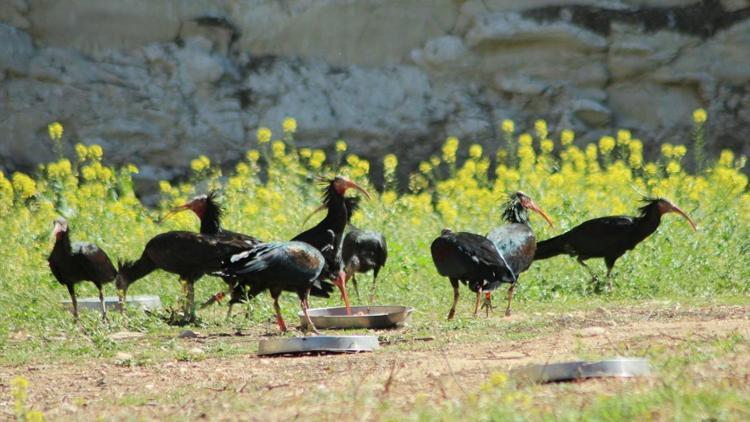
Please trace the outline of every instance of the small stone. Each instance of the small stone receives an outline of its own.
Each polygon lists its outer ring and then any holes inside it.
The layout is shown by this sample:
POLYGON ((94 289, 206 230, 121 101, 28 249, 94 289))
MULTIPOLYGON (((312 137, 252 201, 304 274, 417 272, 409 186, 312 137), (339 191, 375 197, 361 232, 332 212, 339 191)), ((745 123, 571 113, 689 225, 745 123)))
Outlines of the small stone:
POLYGON ((597 307, 595 311, 596 311, 597 314, 605 316, 610 316, 611 314, 611 312, 607 309, 603 307, 599 306, 601 307, 597 307))
POLYGON ((144 337, 144 334, 139 332, 123 331, 109 335, 109 339, 115 341, 134 339, 140 338, 144 337))
POLYGON ((528 356, 520 352, 512 351, 508 351, 506 352, 502 352, 494 355, 495 358, 503 360, 508 359, 520 359, 525 357, 528 356))
POLYGON ((593 337, 605 334, 606 332, 605 328, 596 326, 592 327, 590 327, 580 330, 577 334, 577 336, 582 337, 593 337))
POLYGON ((199 334, 191 330, 186 329, 179 333, 178 338, 198 338, 199 336, 199 334))
POLYGON ((129 361, 133 359, 133 355, 129 353, 123 352, 118 352, 114 357, 116 361, 121 362, 125 362, 129 361))
POLYGON ((189 352, 194 355, 203 355, 205 352, 202 348, 196 347, 189 349, 189 352))

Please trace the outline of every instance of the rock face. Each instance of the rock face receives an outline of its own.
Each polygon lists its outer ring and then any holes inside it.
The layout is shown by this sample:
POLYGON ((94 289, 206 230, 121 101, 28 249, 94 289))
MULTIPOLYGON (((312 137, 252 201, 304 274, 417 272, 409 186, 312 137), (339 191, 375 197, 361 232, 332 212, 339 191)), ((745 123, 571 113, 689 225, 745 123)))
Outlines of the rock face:
POLYGON ((335 139, 347 139, 353 151, 372 160, 394 150, 408 166, 434 153, 448 134, 490 146, 497 137, 498 122, 512 117, 523 129, 538 117, 547 118, 554 133, 566 127, 578 130, 581 143, 623 126, 645 141, 689 142, 692 109, 703 107, 709 111, 709 148, 729 147, 750 154, 750 0, 676 0, 665 2, 642 0, 548 0, 533 2, 498 0, 305 0, 287 3, 274 0, 166 0, 162 1, 6 0, 0 8, 0 169, 27 169, 52 157, 45 125, 57 119, 66 127, 64 142, 70 148, 74 142, 101 143, 112 162, 139 164, 144 183, 185 174, 189 158, 206 153, 214 162, 231 163, 254 144, 254 131, 263 124, 278 132, 285 115, 299 119, 298 144, 329 147, 335 139))

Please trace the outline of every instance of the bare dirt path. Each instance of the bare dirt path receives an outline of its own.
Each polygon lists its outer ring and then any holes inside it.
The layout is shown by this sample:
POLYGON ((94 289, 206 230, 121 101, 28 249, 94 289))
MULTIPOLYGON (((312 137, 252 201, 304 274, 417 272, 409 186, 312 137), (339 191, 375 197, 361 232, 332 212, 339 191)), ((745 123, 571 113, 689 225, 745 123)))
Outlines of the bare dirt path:
MULTIPOLYGON (((641 356, 653 350, 668 350, 689 342, 706 342, 734 335, 750 338, 750 306, 717 306, 702 308, 661 308, 644 307, 549 315, 549 324, 555 328, 552 332, 524 340, 495 343, 454 343, 442 341, 422 341, 385 346, 376 353, 360 354, 265 358, 249 355, 184 362, 177 361, 139 366, 122 365, 110 360, 69 364, 54 363, 19 367, 0 367, 0 420, 14 417, 9 380, 20 374, 30 381, 29 404, 51 419, 69 419, 90 420, 99 415, 116 418, 159 419, 180 417, 222 419, 283 419, 298 416, 312 416, 366 419, 371 415, 362 412, 361 400, 388 401, 388 406, 408 408, 415 403, 440 402, 474 393, 496 372, 503 372, 520 365, 601 356, 641 356)), ((580 388, 621 389, 622 380, 588 382, 580 388)), ((520 313, 510 319, 524 319, 520 313)), ((218 338, 209 341, 234 341, 218 338)))

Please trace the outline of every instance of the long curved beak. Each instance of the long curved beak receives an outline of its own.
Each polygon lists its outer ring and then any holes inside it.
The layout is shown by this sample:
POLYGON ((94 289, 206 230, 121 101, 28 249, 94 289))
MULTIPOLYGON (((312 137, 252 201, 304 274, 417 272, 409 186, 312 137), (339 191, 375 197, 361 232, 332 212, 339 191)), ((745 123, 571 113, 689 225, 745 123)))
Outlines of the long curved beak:
POLYGON ((347 181, 346 183, 346 187, 349 188, 353 188, 359 191, 365 195, 369 201, 371 198, 370 194, 363 188, 352 181, 347 181))
POLYGON ((550 226, 551 227, 555 227, 554 226, 551 220, 545 212, 540 208, 539 208, 537 204, 532 201, 531 200, 527 207, 529 209, 533 211, 534 211, 540 215, 547 221, 550 226))
POLYGON ((157 225, 162 223, 169 218, 178 213, 186 210, 190 209, 190 205, 186 203, 186 204, 181 205, 172 209, 160 219, 157 221, 157 225))
POLYGON ((675 205, 673 204, 672 203, 669 211, 676 213, 680 215, 688 221, 694 231, 697 231, 697 226, 694 222, 685 212, 675 205))

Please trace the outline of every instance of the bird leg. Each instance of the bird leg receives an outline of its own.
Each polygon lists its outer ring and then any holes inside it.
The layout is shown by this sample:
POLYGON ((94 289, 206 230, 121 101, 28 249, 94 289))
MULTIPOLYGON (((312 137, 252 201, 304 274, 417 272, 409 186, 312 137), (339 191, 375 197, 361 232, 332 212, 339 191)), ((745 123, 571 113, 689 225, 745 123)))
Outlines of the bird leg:
POLYGON ((505 312, 505 316, 510 316, 511 314, 511 304, 515 287, 515 283, 512 283, 508 291, 508 304, 505 312))
POLYGON ((346 288, 346 275, 344 271, 339 271, 338 276, 334 279, 333 283, 340 289, 342 298, 345 304, 346 311, 347 315, 351 315, 351 309, 348 294, 346 288))
POLYGON ((457 304, 459 297, 459 281, 456 279, 451 278, 450 281, 453 288, 453 301, 452 306, 449 311, 447 319, 450 320, 454 317, 457 304))
POLYGON ((274 296, 274 301, 273 305, 276 313, 276 317, 277 323, 279 327, 282 332, 286 332, 287 328, 282 316, 280 307, 278 303, 278 296, 276 296, 275 298, 274 296))
POLYGON ((76 295, 75 294, 74 286, 72 283, 66 285, 67 288, 72 301, 73 309, 74 320, 75 322, 79 322, 78 308, 76 295))
POLYGON ((485 298, 483 302, 482 307, 486 312, 486 317, 489 317, 490 312, 495 308, 492 304, 491 299, 491 292, 487 291, 489 292, 485 292, 485 298))
POLYGON ((369 304, 373 304, 376 294, 376 283, 377 275, 377 271, 376 269, 373 273, 373 282, 369 299, 369 304))
POLYGON ((194 298, 194 284, 192 280, 182 280, 183 287, 186 292, 186 303, 184 311, 185 316, 187 317, 189 322, 193 322, 196 320, 196 316, 194 298))
POLYGON ((608 292, 612 292, 613 288, 613 286, 611 274, 613 267, 617 258, 613 259, 607 258, 605 258, 605 263, 607 267, 606 279, 607 281, 607 290, 608 292))
POLYGON ((103 290, 101 285, 97 286, 99 292, 99 296, 100 302, 102 321, 107 321, 107 315, 105 303, 104 299, 103 290))
MULTIPOLYGON (((319 335, 320 333, 316 328, 313 323, 309 316, 308 312, 308 308, 307 297, 300 299, 300 303, 302 308, 306 323, 306 331, 310 330, 319 335)), ((308 297, 310 289, 308 289, 307 293, 308 297)))
POLYGON ((592 283, 595 287, 595 291, 596 290, 598 286, 599 280, 597 276, 590 267, 586 264, 584 260, 579 257, 578 256, 577 262, 582 266, 588 271, 592 278, 591 281, 591 285, 592 283))
POLYGON ((351 280, 354 287, 355 292, 358 302, 361 302, 359 293, 358 288, 357 280, 356 279, 356 275, 353 274, 351 277, 351 280))
POLYGON ((478 313, 480 302, 481 297, 482 293, 482 289, 480 288, 477 290, 476 297, 474 312, 474 317, 476 317, 478 313))

